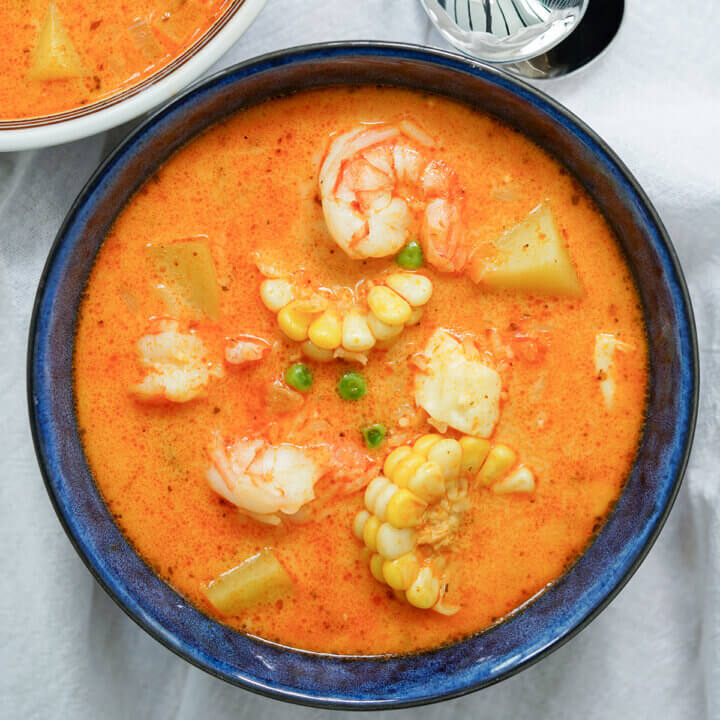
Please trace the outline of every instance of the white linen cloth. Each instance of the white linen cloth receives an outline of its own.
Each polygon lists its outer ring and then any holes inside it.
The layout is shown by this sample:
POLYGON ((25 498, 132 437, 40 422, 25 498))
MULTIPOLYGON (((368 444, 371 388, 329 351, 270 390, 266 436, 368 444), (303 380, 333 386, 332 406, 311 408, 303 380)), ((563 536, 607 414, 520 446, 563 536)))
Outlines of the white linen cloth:
MULTIPOLYGON (((392 718, 578 718, 720 718, 720 424, 720 131, 720 3, 700 0, 629 0, 623 29, 606 56, 578 76, 539 85, 575 112, 609 142, 644 186, 666 224, 684 266, 696 311, 704 382, 696 440, 688 474, 669 521, 648 558, 618 598, 580 635, 536 666, 488 690, 445 704, 395 713, 392 718)), ((66 538, 47 497, 33 452, 27 416, 25 389, 26 338, 35 290, 49 247, 70 204, 106 152, 129 128, 53 149, 0 155, 0 337, 5 348, 0 364, 0 718, 261 718, 268 719, 330 717, 330 713, 289 706, 228 686, 180 660, 138 628, 95 583, 66 538)), ((267 51, 308 42, 345 39, 399 40, 446 47, 415 0, 270 0, 253 26, 217 67, 225 66, 267 51)))

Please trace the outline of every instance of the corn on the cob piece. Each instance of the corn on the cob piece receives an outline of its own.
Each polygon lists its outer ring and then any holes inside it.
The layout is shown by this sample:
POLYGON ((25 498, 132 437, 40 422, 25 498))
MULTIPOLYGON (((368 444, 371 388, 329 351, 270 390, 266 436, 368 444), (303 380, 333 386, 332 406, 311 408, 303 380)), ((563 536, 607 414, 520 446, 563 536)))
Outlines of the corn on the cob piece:
POLYGON ((432 283, 426 276, 410 273, 394 273, 387 277, 384 284, 376 284, 367 295, 367 307, 355 306, 343 315, 327 296, 317 293, 309 298, 298 298, 297 288, 286 278, 268 278, 261 283, 260 292, 262 302, 270 310, 276 313, 279 327, 289 339, 299 342, 310 341, 311 345, 302 349, 309 358, 323 361, 331 359, 323 350, 335 351, 341 348, 352 353, 363 353, 375 346, 388 347, 400 334, 405 327, 419 323, 422 316, 422 306, 428 301, 432 293, 432 283))
POLYGON ((460 609, 443 603, 445 566, 443 556, 434 554, 460 525, 462 512, 466 509, 468 481, 474 477, 483 484, 491 485, 495 494, 532 492, 536 486, 532 470, 522 465, 509 472, 516 463, 516 453, 508 446, 469 436, 456 440, 434 433, 421 436, 412 446, 404 445, 395 449, 387 456, 383 468, 385 474, 377 477, 367 486, 365 493, 365 509, 359 512, 353 521, 353 533, 363 542, 373 576, 390 586, 399 600, 405 600, 419 609, 432 609, 440 614, 451 615, 460 609), (424 559, 418 548, 420 544, 433 549, 431 556, 424 559))

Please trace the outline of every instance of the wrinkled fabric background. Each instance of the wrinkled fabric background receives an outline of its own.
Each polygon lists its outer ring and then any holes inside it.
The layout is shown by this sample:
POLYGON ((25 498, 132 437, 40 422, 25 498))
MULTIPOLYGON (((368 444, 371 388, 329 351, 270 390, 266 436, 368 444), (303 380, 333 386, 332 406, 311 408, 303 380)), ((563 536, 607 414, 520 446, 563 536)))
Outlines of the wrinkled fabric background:
MULTIPOLYGON (((647 191, 668 228, 682 261, 695 307, 703 377, 700 413, 693 455, 685 482, 667 525, 645 562, 616 600, 579 636, 537 665, 496 686, 462 699, 422 709, 396 712, 392 718, 555 718, 720 718, 720 386, 720 44, 720 3, 628 0, 624 27, 607 55, 578 76, 539 85, 585 120, 616 150, 647 191)), ((3 346, 0 365, 0 718, 242 718, 330 717, 330 713, 296 708, 233 688, 188 665, 143 633, 98 587, 66 539, 45 492, 32 447, 25 398, 25 351, 34 292, 50 245, 69 206, 101 159, 130 130, 128 125, 110 133, 53 149, 0 155, 0 336, 3 346)), ((344 39, 399 40, 446 47, 415 0, 270 0, 256 22, 217 67, 222 67, 264 52, 307 42, 344 39)))

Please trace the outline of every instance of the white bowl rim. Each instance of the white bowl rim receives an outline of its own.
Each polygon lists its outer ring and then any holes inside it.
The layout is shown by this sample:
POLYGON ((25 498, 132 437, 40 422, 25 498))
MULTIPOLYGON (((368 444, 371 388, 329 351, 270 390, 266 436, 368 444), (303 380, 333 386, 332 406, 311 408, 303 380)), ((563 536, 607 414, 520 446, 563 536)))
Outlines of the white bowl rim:
POLYGON ((0 128, 0 152, 35 149, 67 143, 100 133, 125 123, 160 105, 188 86, 217 61, 244 33, 265 4, 267 0, 243 0, 236 8, 226 10, 230 15, 220 30, 199 50, 191 55, 176 68, 156 81, 151 81, 148 86, 119 102, 94 110, 92 105, 87 106, 88 112, 82 116, 66 120, 60 119, 53 121, 53 115, 43 116, 48 122, 35 126, 14 128, 11 120, 9 128, 0 128))

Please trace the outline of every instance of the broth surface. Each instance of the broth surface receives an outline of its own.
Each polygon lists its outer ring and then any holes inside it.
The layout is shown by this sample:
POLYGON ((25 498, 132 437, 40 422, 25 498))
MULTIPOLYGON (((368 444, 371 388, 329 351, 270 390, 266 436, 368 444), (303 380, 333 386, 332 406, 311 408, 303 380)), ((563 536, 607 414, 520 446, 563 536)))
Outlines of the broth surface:
POLYGON ((202 36, 229 6, 230 0, 90 0, 0 0, 0 16, 6 29, 0 49, 0 119, 14 119, 52 114, 103 100, 144 80, 164 67, 202 36), (72 76, 58 79, 38 79, 32 74, 42 30, 51 10, 75 49, 81 66, 72 76))
MULTIPOLYGON (((557 579, 587 545, 619 495, 634 458, 643 425, 647 379, 647 350, 641 305, 631 275, 612 232, 583 189, 561 165, 525 137, 488 116, 450 100, 399 89, 366 87, 322 89, 274 100, 235 115, 190 142, 149 179, 121 213, 98 254, 79 316, 75 352, 77 415, 89 464, 114 518, 141 555, 159 575, 206 613, 218 617, 203 595, 202 585, 265 547, 272 547, 296 584, 294 595, 221 620, 240 630, 299 648, 343 654, 401 653, 431 647, 482 630, 522 605, 557 579), (317 171, 331 135, 364 122, 391 122, 413 118, 436 141, 444 159, 456 170, 465 190, 467 226, 475 244, 492 242, 544 201, 550 203, 585 291, 581 298, 538 297, 515 291, 485 291, 466 278, 422 268, 435 287, 421 324, 405 331, 388 351, 374 351, 363 370, 370 391, 359 402, 344 402, 334 389, 341 373, 358 365, 310 363, 316 380, 305 404, 320 410, 340 435, 361 442, 358 427, 379 421, 398 432, 398 419, 413 402, 408 359, 438 327, 476 334, 482 341, 492 330, 546 333, 550 342, 541 363, 515 357, 500 420, 493 437, 517 449, 538 479, 533 495, 496 495, 475 484, 470 487, 471 506, 455 545, 449 599, 463 608, 451 618, 402 604, 370 575, 361 545, 352 534, 352 519, 363 504, 362 492, 326 502, 307 524, 269 527, 247 519, 212 491, 205 479, 208 436, 214 429, 236 437, 273 419, 263 401, 263 388, 298 357, 297 344, 286 339, 257 295, 262 278, 256 262, 290 272, 302 266, 315 283, 352 285, 389 267, 393 259, 351 261, 330 238, 317 197, 317 171), (179 405, 139 403, 127 390, 140 379, 134 346, 152 318, 166 312, 161 300, 148 289, 155 272, 147 259, 146 244, 205 235, 222 283, 219 321, 200 320, 193 325, 213 357, 222 358, 227 337, 250 333, 276 344, 267 358, 249 367, 231 368, 210 383, 206 398, 179 405), (592 359, 596 333, 612 332, 635 349, 618 357, 617 394, 612 412, 603 404, 592 359)), ((382 460, 387 448, 368 452, 382 460)))

